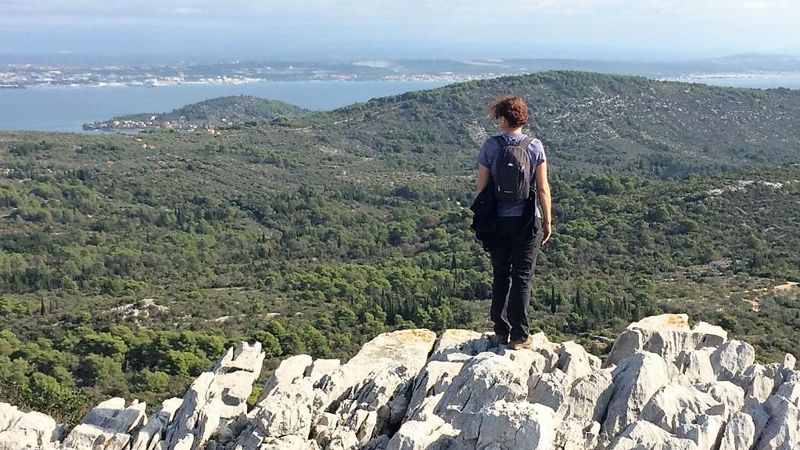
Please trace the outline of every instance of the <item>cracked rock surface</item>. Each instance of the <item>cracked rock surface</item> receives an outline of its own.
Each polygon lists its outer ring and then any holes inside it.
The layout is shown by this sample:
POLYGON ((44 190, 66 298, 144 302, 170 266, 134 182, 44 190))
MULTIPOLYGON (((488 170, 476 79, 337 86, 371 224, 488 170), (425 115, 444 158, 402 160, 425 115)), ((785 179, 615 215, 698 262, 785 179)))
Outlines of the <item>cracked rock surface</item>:
POLYGON ((404 330, 381 334, 367 344, 349 361, 314 359, 304 354, 286 358, 267 382, 256 405, 248 410, 246 401, 265 359, 260 344, 232 347, 212 369, 198 377, 183 398, 166 400, 150 418, 145 416, 145 404, 116 398, 104 401, 86 415, 81 424, 70 430, 42 413, 24 411, 0 402, 0 449, 229 450, 233 449, 330 450, 468 450, 555 449, 632 450, 636 449, 743 450, 800 449, 800 371, 795 370, 795 357, 787 354, 782 363, 756 364, 754 348, 745 342, 730 340, 721 328, 701 322, 690 327, 685 314, 666 314, 631 323, 615 342, 605 363, 574 342, 553 343, 542 333, 534 334, 534 349, 514 351, 492 343, 491 336, 467 330, 447 330, 438 337, 429 330, 404 330))

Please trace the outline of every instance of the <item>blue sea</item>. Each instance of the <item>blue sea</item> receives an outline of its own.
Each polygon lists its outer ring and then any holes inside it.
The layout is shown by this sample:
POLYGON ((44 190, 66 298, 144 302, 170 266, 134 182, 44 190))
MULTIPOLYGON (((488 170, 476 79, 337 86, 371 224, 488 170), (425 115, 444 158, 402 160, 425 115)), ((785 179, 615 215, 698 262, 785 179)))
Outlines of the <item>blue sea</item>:
MULTIPOLYGON (((24 89, 0 89, 0 130, 26 130, 82 132, 82 124, 108 119, 125 114, 149 112, 157 113, 166 112, 185 105, 221 96, 240 95, 251 95, 283 101, 313 110, 328 110, 373 98, 398 94, 411 91, 441 87, 448 83, 428 81, 290 81, 286 82, 257 82, 241 84, 185 84, 151 87, 126 86, 38 87, 24 89)), ((694 78, 681 80, 730 87, 800 89, 800 74, 768 74, 744 77, 694 78)))
POLYGON ((41 87, 21 89, 0 89, 0 130, 26 130, 82 132, 82 124, 108 119, 125 114, 151 112, 167 112, 182 106, 216 97, 236 95, 250 95, 282 101, 313 110, 327 110, 379 97, 444 86, 446 82, 408 81, 293 81, 289 82, 257 82, 241 84, 185 84, 151 87, 125 86, 41 87))
POLYGON ((679 81, 684 81, 701 83, 718 86, 745 88, 755 88, 762 89, 777 88, 800 89, 800 73, 767 73, 763 74, 740 76, 718 76, 688 77, 680 79, 679 81))

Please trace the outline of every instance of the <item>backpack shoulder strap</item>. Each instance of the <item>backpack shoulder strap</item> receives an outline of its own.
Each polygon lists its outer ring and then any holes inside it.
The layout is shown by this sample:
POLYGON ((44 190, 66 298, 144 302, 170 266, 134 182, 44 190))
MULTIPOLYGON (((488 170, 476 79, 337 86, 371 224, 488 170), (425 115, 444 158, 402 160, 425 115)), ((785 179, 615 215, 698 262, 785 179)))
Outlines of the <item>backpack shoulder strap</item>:
POLYGON ((518 145, 521 147, 525 148, 527 151, 527 149, 534 140, 534 138, 530 136, 526 136, 526 137, 522 139, 518 145))
POLYGON ((528 157, 530 165, 528 173, 528 176, 530 176, 530 181, 532 187, 535 181, 534 180, 534 175, 535 167, 532 160, 530 153, 528 149, 535 138, 528 136, 524 137, 517 146, 525 150, 525 155, 528 157))

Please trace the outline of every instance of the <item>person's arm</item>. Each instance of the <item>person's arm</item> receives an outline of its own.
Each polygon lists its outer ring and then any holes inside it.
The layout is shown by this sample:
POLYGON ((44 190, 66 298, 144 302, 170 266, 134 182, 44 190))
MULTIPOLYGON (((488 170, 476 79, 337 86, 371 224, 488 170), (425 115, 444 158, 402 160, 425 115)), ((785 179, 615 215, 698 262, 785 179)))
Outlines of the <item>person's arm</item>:
POLYGON ((542 213, 542 221, 543 235, 542 246, 549 241, 551 234, 551 198, 550 189, 547 172, 547 162, 545 161, 536 167, 534 175, 537 188, 538 196, 540 202, 542 213))
POLYGON ((486 187, 490 181, 491 175, 490 169, 482 164, 478 164, 478 172, 476 190, 475 196, 477 197, 486 187))

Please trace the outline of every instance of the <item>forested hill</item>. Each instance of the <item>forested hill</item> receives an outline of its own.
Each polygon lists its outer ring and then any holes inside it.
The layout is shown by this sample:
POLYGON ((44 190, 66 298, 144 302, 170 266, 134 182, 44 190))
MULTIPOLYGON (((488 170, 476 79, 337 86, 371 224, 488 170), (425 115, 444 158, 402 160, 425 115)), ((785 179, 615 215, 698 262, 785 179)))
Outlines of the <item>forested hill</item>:
POLYGON ((184 106, 167 113, 144 113, 124 115, 108 120, 84 125, 84 129, 137 129, 160 128, 188 129, 199 127, 217 127, 241 123, 249 121, 259 121, 298 117, 309 112, 300 107, 276 100, 270 100, 252 96, 241 95, 216 98, 184 106))
POLYGON ((377 99, 330 112, 308 116, 303 122, 312 126, 315 135, 334 145, 365 156, 375 156, 389 167, 411 167, 434 173, 462 173, 474 168, 476 147, 488 133, 496 133, 496 126, 484 117, 483 109, 492 99, 509 94, 523 95, 532 108, 535 120, 531 130, 544 141, 556 171, 566 176, 585 174, 587 170, 644 174, 659 177, 683 176, 690 172, 705 172, 760 163, 798 161, 800 155, 800 92, 786 89, 768 90, 722 88, 698 84, 656 81, 643 78, 578 72, 543 72, 529 75, 460 83, 436 89, 377 99))

